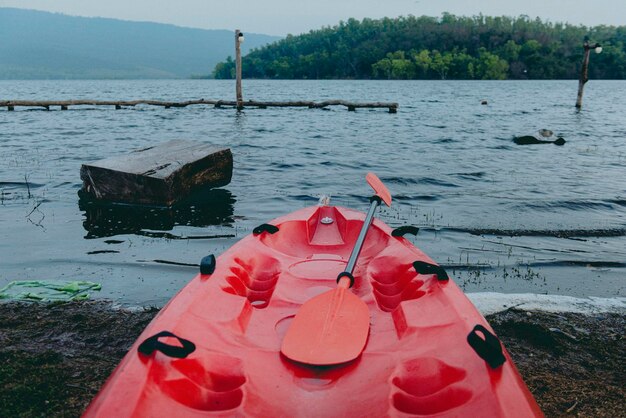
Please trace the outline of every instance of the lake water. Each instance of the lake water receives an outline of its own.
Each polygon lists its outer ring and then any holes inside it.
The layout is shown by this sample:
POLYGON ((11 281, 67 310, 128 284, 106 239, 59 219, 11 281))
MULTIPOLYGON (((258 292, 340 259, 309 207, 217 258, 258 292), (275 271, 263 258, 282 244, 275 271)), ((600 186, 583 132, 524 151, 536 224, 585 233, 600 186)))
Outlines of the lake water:
MULTIPOLYGON (((466 291, 526 292, 582 296, 624 296, 626 277, 626 81, 592 81, 587 84, 582 112, 574 111, 577 81, 278 81, 244 80, 244 98, 259 100, 313 100, 396 101, 401 105, 396 115, 383 109, 348 112, 345 108, 317 109, 246 109, 243 113, 199 105, 175 110, 144 106, 131 109, 76 107, 66 111, 17 108, 13 113, 0 108, 0 287, 12 280, 35 279, 91 280, 104 286, 98 296, 128 304, 161 305, 197 273, 197 267, 162 263, 197 264, 204 255, 223 252, 259 224, 302 207, 316 204, 320 195, 331 195, 334 204, 366 210, 370 191, 363 178, 367 171, 375 171, 391 190, 395 204, 378 215, 392 227, 409 224, 421 227, 413 242, 445 267, 466 291), (232 183, 175 210, 99 207, 78 199, 80 164, 177 138, 184 138, 230 147, 235 157, 232 183), (543 127, 567 139, 565 146, 545 145, 518 146, 511 141, 514 136, 531 135, 543 127)), ((212 80, 167 81, 0 81, 0 100, 19 99, 233 99, 234 82, 212 80)))

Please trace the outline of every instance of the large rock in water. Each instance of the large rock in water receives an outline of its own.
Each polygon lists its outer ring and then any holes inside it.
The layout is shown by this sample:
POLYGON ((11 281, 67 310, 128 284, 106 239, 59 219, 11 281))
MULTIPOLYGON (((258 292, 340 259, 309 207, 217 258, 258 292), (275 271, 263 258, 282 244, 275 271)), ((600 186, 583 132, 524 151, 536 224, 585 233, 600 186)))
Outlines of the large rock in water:
POLYGON ((81 166, 80 175, 83 182, 83 191, 97 199, 125 203, 161 205, 169 206, 184 198, 197 189, 227 185, 232 178, 233 160, 230 148, 222 148, 187 140, 173 140, 151 147, 138 150, 122 155, 101 160, 81 166))

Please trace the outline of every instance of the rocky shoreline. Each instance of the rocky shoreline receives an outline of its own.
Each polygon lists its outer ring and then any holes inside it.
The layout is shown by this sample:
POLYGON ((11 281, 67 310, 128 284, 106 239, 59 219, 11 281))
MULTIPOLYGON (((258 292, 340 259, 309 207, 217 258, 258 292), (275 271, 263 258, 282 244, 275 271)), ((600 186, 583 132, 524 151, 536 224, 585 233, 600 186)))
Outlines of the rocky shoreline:
MULTIPOLYGON (((8 302, 0 304, 0 416, 79 416, 137 337, 159 309, 127 310, 114 308, 109 302, 91 301, 58 305, 8 302)), ((576 313, 555 313, 509 309, 486 317, 505 345, 534 396, 547 417, 581 416, 608 417, 626 416, 625 353, 625 316, 615 313, 598 313, 591 315, 576 313)))

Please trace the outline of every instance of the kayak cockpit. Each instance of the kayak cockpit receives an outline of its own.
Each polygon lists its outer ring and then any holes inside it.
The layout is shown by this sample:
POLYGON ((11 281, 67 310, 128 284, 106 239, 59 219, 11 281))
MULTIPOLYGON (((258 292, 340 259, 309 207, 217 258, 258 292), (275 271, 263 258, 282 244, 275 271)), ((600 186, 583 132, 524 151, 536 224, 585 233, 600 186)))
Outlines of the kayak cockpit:
MULTIPOLYGON (((330 206, 321 206, 312 208, 312 213, 304 219, 287 219, 275 225, 279 228, 280 233, 270 234, 262 234, 259 238, 263 244, 274 250, 293 257, 306 258, 318 253, 331 253, 340 256, 345 259, 349 257, 363 222, 363 215, 358 212, 330 206)), ((361 253, 363 257, 372 256, 385 248, 390 236, 373 224, 368 233, 367 238, 361 253)))

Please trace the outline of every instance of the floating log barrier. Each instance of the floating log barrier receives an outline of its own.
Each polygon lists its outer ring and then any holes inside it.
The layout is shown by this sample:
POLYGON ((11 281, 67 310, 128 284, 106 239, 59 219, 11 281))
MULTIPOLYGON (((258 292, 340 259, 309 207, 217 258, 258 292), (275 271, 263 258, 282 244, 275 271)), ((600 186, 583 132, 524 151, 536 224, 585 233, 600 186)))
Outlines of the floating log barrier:
POLYGON ((124 155, 113 157, 87 164, 81 165, 80 176, 83 181, 83 192, 96 199, 116 202, 170 206, 200 188, 224 186, 230 182, 232 176, 233 162, 232 154, 229 148, 222 148, 187 140, 173 140, 151 147, 134 151, 124 155))
MULTIPOLYGON (((238 107, 237 101, 221 100, 211 100, 199 99, 197 100, 179 101, 175 102, 171 101, 145 100, 118 101, 98 100, 74 100, 28 101, 22 100, 4 101, 0 101, 0 107, 6 107, 10 111, 15 110, 15 107, 42 107, 48 110, 52 107, 59 107, 63 110, 67 110, 71 106, 110 106, 120 110, 124 107, 134 107, 140 105, 159 106, 167 108, 180 108, 195 105, 212 105, 218 108, 223 107, 238 107)), ((325 108, 331 106, 344 106, 350 111, 354 111, 358 108, 387 108, 390 113, 396 113, 399 106, 396 102, 351 102, 343 100, 328 100, 320 102, 308 101, 291 101, 285 102, 267 101, 257 101, 249 100, 242 102, 243 108, 259 108, 264 109, 270 107, 294 107, 325 108)))

